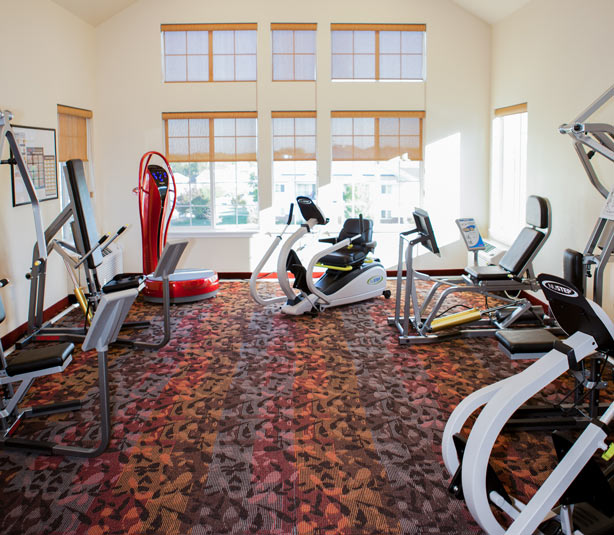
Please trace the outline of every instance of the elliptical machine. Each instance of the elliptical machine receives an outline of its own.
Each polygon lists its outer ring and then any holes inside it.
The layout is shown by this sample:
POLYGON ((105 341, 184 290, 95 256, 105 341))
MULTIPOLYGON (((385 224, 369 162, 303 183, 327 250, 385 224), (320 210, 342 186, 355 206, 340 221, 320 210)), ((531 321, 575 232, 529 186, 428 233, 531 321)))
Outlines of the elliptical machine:
MULTIPOLYGON (((147 301, 159 303, 163 303, 163 279, 153 275, 167 240, 168 229, 176 201, 176 189, 175 180, 169 163, 160 152, 151 151, 144 154, 140 161, 138 194, 139 210, 142 237, 143 273, 147 275, 144 289, 142 293, 147 301), (161 158, 164 166, 149 163, 154 155, 161 158)), ((174 304, 197 301, 216 296, 219 289, 218 275, 213 271, 206 269, 178 269, 170 277, 170 302, 174 304)))
POLYGON ((327 308, 361 301, 382 295, 389 299, 392 293, 386 289, 386 272, 380 261, 367 256, 375 250, 376 242, 372 240, 373 225, 371 220, 360 217, 346 220, 339 236, 318 240, 332 245, 317 253, 310 261, 306 269, 302 264, 297 254, 291 247, 317 225, 326 225, 328 221, 310 197, 298 196, 296 201, 305 223, 289 237, 283 245, 278 257, 277 268, 278 282, 285 296, 265 298, 259 295, 256 286, 263 267, 281 242, 286 231, 292 220, 294 204, 291 204, 288 220, 281 234, 277 236, 255 269, 250 279, 250 294, 257 303, 264 305, 284 303, 280 312, 291 315, 315 314, 327 308), (326 268, 326 272, 314 283, 313 272, 316 266, 326 268), (293 287, 289 283, 288 270, 295 276, 293 287))

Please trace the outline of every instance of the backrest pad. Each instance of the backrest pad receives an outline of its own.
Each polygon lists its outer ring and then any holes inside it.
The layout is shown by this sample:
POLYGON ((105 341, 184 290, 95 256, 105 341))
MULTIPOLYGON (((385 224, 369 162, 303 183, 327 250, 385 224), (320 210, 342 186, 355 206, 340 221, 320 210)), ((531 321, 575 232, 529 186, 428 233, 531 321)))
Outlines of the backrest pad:
POLYGON ((532 228, 524 227, 510 248, 500 260, 499 266, 508 271, 514 275, 519 276, 525 267, 526 264, 545 237, 544 233, 532 228))
MULTIPOLYGON (((354 236, 361 233, 361 227, 360 218, 350 218, 345 221, 342 229, 338 237, 338 241, 354 236)), ((371 219, 362 218, 362 237, 352 242, 356 245, 372 241, 373 223, 371 219)))
MULTIPOLYGON (((66 161, 66 172, 65 176, 70 199, 73 209, 73 216, 78 232, 74 234, 75 244, 78 248, 82 248, 81 253, 85 254, 97 243, 100 238, 98 232, 85 176, 83 163, 80 159, 66 161)), ((87 264, 90 269, 94 269, 102 263, 102 252, 99 247, 87 260, 87 264)))
POLYGON ((532 195, 527 198, 526 207, 526 215, 525 220, 528 225, 543 229, 548 227, 550 207, 548 202, 545 198, 533 195, 532 195))

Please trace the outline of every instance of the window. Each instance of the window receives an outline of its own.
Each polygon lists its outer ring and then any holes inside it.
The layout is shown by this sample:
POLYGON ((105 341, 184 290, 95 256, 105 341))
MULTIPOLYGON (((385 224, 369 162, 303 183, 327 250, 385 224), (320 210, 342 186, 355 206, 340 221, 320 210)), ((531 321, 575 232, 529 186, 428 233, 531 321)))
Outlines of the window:
POLYGON ((272 40, 273 81, 299 81, 316 79, 316 24, 271 24, 272 40))
POLYGON ((336 224, 341 224, 347 217, 356 217, 360 214, 374 221, 377 230, 396 230, 397 226, 407 223, 406 219, 413 207, 421 204, 422 176, 422 124, 424 112, 389 111, 385 112, 344 112, 331 113, 332 149, 332 170, 333 204, 327 207, 330 219, 336 224))
POLYGON ((57 105, 58 119, 58 158, 60 162, 65 162, 71 159, 80 159, 84 161, 88 161, 88 149, 87 120, 93 117, 92 111, 61 105, 57 105))
POLYGON ((528 116, 526 103, 495 110, 492 132, 492 162, 489 237, 507 244, 511 244, 520 230, 524 226, 526 195, 527 129, 528 116))
POLYGON ((426 26, 422 24, 331 24, 332 56, 332 80, 424 80, 424 39, 426 26))
MULTIPOLYGON (((58 123, 58 159, 60 163, 59 194, 61 207, 65 208, 70 201, 66 184, 63 177, 65 162, 71 159, 79 159, 85 162, 84 167, 89 188, 93 192, 93 185, 90 179, 92 175, 92 167, 89 161, 88 126, 88 121, 92 119, 93 113, 89 110, 62 105, 57 105, 58 123)), ((74 241, 70 224, 66 223, 62 229, 63 240, 74 241)))
MULTIPOLYGON (((273 202, 274 215, 276 224, 282 224, 286 223, 289 206, 300 195, 315 198, 317 166, 316 161, 316 112, 272 112, 274 193, 273 202)), ((295 223, 301 220, 295 217, 295 223)))
POLYGON ((255 81, 257 72, 256 52, 257 48, 257 24, 163 24, 161 28, 164 65, 164 82, 244 81, 255 81))
POLYGON ((257 128, 257 112, 204 112, 200 113, 164 113, 166 140, 166 154, 171 164, 177 185, 177 202, 172 221, 172 227, 205 227, 211 229, 222 229, 253 228, 258 222, 257 128))

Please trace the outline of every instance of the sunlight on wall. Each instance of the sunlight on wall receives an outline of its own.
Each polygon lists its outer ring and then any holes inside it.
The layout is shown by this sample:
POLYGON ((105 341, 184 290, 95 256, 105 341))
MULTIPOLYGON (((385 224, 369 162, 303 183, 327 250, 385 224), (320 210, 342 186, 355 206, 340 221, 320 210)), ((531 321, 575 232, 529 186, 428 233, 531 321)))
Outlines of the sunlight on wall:
MULTIPOLYGON (((441 247, 459 240, 460 236, 455 221, 460 215, 460 173, 461 165, 460 157, 461 143, 461 134, 458 132, 440 140, 427 144, 425 148, 425 175, 424 182, 425 186, 423 207, 429 212, 438 242, 441 247)), ((463 214, 463 217, 471 217, 471 214, 463 214)))

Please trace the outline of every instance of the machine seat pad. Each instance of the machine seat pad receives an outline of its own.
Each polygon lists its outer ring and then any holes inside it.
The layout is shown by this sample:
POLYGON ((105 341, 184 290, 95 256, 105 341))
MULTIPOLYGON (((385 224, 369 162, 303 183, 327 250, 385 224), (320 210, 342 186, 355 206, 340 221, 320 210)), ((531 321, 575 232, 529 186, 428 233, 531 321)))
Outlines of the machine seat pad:
POLYGON ((510 278, 510 273, 506 270, 498 266, 467 266, 464 271, 473 278, 479 281, 498 280, 506 280, 510 278))
POLYGON ((548 353, 559 339, 549 331, 544 329, 504 329, 496 332, 495 335, 499 343, 508 350, 511 354, 534 353, 548 353))
POLYGON ((35 349, 23 351, 11 358, 7 365, 6 370, 7 375, 11 377, 27 373, 63 365, 64 361, 72 354, 74 347, 73 343, 68 342, 59 344, 50 345, 35 349))
POLYGON ((140 273, 126 273, 117 275, 110 281, 105 284, 102 289, 103 293, 111 293, 128 289, 137 288, 140 286, 145 279, 144 275, 140 273))
POLYGON ((356 248, 349 249, 344 247, 325 256, 319 259, 317 263, 338 267, 343 267, 362 263, 367 255, 366 251, 356 248))

